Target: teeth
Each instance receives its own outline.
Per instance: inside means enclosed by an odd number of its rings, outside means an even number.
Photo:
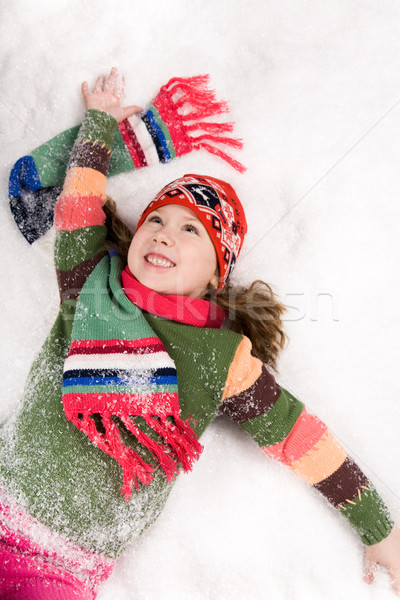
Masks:
[[[171,267],[175,266],[174,265],[174,264],[164,259],[157,258],[150,256],[146,257],[146,259],[148,262],[156,266]]]

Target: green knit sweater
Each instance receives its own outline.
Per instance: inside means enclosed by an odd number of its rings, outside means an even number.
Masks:
[[[72,329],[81,290],[91,273],[90,284],[111,299],[112,312],[103,307],[105,322],[112,324],[121,340],[126,335],[124,325],[129,317],[129,301],[121,287],[120,274],[123,266],[119,259],[107,257],[105,218],[102,206],[105,200],[106,177],[116,122],[106,113],[88,111],[73,150],[63,192],[58,202],[55,217],[58,231],[55,258],[61,298],[60,310],[51,332],[31,369],[19,411],[0,428],[0,486],[37,520],[87,550],[114,558],[158,516],[171,488],[162,472],[156,471],[153,481],[132,494],[130,503],[120,496],[123,478],[119,464],[91,443],[64,415],[61,394],[64,361],[69,351]],[[372,485],[324,425],[287,391],[279,387],[264,365],[252,355],[249,339],[230,331],[187,325],[144,312],[144,316],[175,362],[178,378],[180,407],[183,419],[192,415],[197,424],[196,432],[199,437],[218,413],[227,414],[247,430],[266,454],[282,462],[320,491],[354,526],[365,544],[373,544],[387,536],[393,527],[388,511]],[[128,436],[126,440],[134,449],[137,443]]]

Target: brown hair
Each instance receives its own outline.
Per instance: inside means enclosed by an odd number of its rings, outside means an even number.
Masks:
[[[286,340],[286,335],[283,330],[282,317],[285,308],[278,300],[274,292],[268,284],[260,280],[256,280],[247,288],[231,286],[228,281],[222,291],[217,295],[210,293],[209,299],[228,311],[229,329],[247,336],[252,342],[252,351],[254,355],[276,371],[279,352],[284,347]],[[108,231],[107,239],[110,246],[115,247],[125,262],[126,260],[133,233],[121,219],[117,212],[116,203],[108,196],[103,208],[106,215],[106,224]]]
[[[252,343],[252,354],[258,358],[276,371],[279,352],[283,349],[286,341],[286,335],[283,330],[282,316],[286,308],[278,300],[270,286],[262,280],[256,280],[247,288],[233,287],[228,282],[219,294],[212,298],[218,305],[228,311],[229,328],[248,337]]]
[[[107,196],[106,203],[102,206],[106,216],[105,224],[108,232],[107,239],[108,244],[117,250],[125,262],[127,261],[128,250],[133,237],[133,233],[129,227],[125,224],[119,216],[117,210],[116,203],[111,197]]]

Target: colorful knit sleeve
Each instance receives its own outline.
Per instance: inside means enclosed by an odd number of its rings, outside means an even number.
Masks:
[[[88,109],[72,150],[63,188],[55,209],[55,222],[57,233],[55,249],[55,261],[61,300],[77,298],[86,279],[96,265],[107,252],[105,244],[107,235],[105,224],[105,214],[102,207],[106,199],[105,190],[114,132],[117,127],[117,122],[112,116],[104,112]]]
[[[159,91],[141,115],[132,115],[114,127],[113,152],[108,169],[108,177],[155,164],[166,163],[193,151],[202,150],[212,154],[225,161],[240,172],[245,171],[245,167],[230,154],[230,149],[240,149],[243,141],[231,135],[235,124],[215,116],[228,113],[227,102],[217,99],[215,91],[210,88],[208,74],[184,78],[172,77]],[[11,212],[20,231],[29,243],[45,250],[47,245],[43,239],[53,224],[54,206],[65,178],[67,164],[80,127],[75,126],[59,134],[15,162],[9,177],[9,198]]]
[[[372,484],[325,425],[316,416],[311,414],[300,401],[295,398],[286,390],[279,386],[260,360],[251,355],[251,341],[244,337],[237,350],[229,371],[222,399],[220,412],[229,416],[248,431],[266,454],[288,466],[292,471],[322,493],[333,506],[345,516],[358,533],[365,545],[372,545],[384,539],[390,532],[394,525],[388,510]]]

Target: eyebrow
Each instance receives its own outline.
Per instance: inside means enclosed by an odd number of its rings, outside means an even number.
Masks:
[[[195,215],[191,216],[187,216],[189,217],[184,216],[183,215],[182,220],[187,221],[194,221],[199,223],[202,224],[202,221]],[[154,209],[148,216],[149,216],[153,213],[155,213],[160,212],[160,208],[162,209],[164,207],[162,207]]]

